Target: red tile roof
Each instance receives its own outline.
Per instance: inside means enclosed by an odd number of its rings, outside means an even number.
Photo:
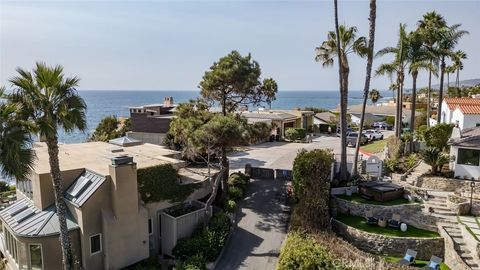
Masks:
[[[450,110],[455,110],[453,109],[459,108],[462,113],[465,114],[480,114],[480,99],[474,98],[445,98],[444,100],[448,106]]]

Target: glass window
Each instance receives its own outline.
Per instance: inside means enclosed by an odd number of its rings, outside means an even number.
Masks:
[[[101,252],[101,234],[97,234],[90,237],[90,243],[91,255]]]
[[[151,234],[153,233],[152,227],[153,225],[152,223],[152,219],[148,219],[148,233]]]
[[[41,270],[42,268],[43,263],[42,262],[42,249],[40,244],[31,244],[29,245],[30,261],[31,269],[34,270]]]
[[[457,164],[467,165],[474,166],[479,166],[480,158],[480,150],[467,149],[459,148],[458,153],[458,157]]]

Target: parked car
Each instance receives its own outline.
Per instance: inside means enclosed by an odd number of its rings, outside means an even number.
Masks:
[[[377,140],[381,140],[385,137],[384,136],[381,132],[374,130],[366,130],[362,133],[371,141]]]
[[[358,132],[349,132],[346,139],[347,145],[348,146],[350,146],[355,147],[357,142]],[[368,138],[363,134],[361,134],[360,143],[360,145],[363,145],[367,143],[368,142]]]
[[[338,127],[336,132],[336,136],[339,137],[340,137],[341,133],[340,135],[340,128]],[[350,132],[353,132],[353,129],[351,128],[347,128],[346,134],[348,135]]]
[[[392,130],[393,126],[383,121],[379,122],[375,122],[374,121],[373,126],[375,129],[384,130]]]

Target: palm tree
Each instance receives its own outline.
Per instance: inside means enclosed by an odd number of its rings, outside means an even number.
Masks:
[[[426,48],[432,53],[435,49],[439,37],[438,33],[441,28],[446,26],[446,22],[442,15],[439,14],[434,11],[428,12],[423,15],[423,19],[418,21],[417,25],[419,30],[423,35]],[[431,91],[432,71],[429,71],[429,80],[427,92],[427,127],[430,124],[429,120],[431,113]],[[431,65],[439,63],[437,57],[432,57],[430,60]]]
[[[447,66],[445,67],[445,71],[447,75],[447,89],[450,88],[450,74],[451,74],[455,73],[456,69],[456,67],[453,63],[453,65]]]
[[[379,91],[376,89],[372,89],[369,93],[369,97],[371,101],[375,106],[376,104],[381,97],[382,99],[382,96],[381,96]]]
[[[402,128],[402,110],[403,90],[405,71],[409,63],[406,60],[407,48],[406,50],[407,35],[405,29],[405,24],[400,24],[399,31],[399,39],[396,47],[388,47],[381,50],[377,52],[377,56],[381,56],[389,54],[394,54],[394,59],[391,63],[382,64],[377,68],[376,75],[387,75],[391,78],[394,73],[396,76],[396,81],[395,85],[397,86],[396,108],[395,123],[395,136],[400,139]]]
[[[362,107],[361,116],[359,125],[359,129],[355,148],[354,159],[352,169],[352,175],[357,175],[358,158],[359,150],[361,142],[361,136],[363,129],[366,105],[369,95],[370,84],[371,78],[373,59],[375,32],[376,8],[376,0],[370,0],[369,28],[369,36],[367,54],[366,77],[365,79],[364,92]],[[377,101],[380,96],[377,90],[375,90],[377,94]]]
[[[443,97],[444,80],[444,76],[446,65],[446,59],[453,57],[455,47],[463,36],[469,32],[467,31],[459,29],[461,25],[457,24],[449,27],[444,27],[439,30],[438,34],[439,38],[438,41],[438,45],[434,52],[439,60],[440,64],[440,81],[438,102],[437,115],[437,123],[441,123],[441,113]]]
[[[424,69],[425,70],[431,71],[435,68],[430,64],[430,53],[424,46],[424,37],[420,31],[415,31],[410,33],[407,37],[406,48],[406,59],[405,59],[408,64],[409,73],[412,77],[412,106],[411,111],[410,126],[411,132],[414,132],[415,122],[416,105],[417,91],[417,81],[418,75],[420,70]],[[410,151],[413,151],[414,142],[410,139]]]
[[[467,55],[464,51],[460,50],[458,50],[453,53],[452,58],[454,71],[456,71],[456,82],[455,86],[458,88],[460,87],[460,83],[459,76],[460,70],[463,70],[463,64],[462,60],[465,59],[467,59]]]
[[[21,102],[25,107],[25,114],[29,120],[33,121],[40,137],[45,139],[47,145],[49,157],[50,171],[54,189],[56,211],[58,216],[60,227],[60,239],[64,269],[71,269],[75,267],[70,237],[68,231],[66,220],[66,206],[63,197],[63,184],[58,156],[59,151],[58,142],[58,130],[62,129],[67,132],[71,132],[77,128],[82,131],[86,129],[86,105],[84,101],[77,93],[75,88],[80,80],[76,77],[64,77],[63,72],[63,67],[59,66],[51,67],[43,63],[37,63],[32,73],[17,67],[18,76],[14,77],[10,81],[15,88],[14,98],[17,102]]]
[[[30,122],[22,120],[19,116],[22,108],[20,104],[9,103],[5,102],[8,97],[5,93],[5,88],[1,86],[0,91],[0,170],[1,174],[7,177],[14,177],[20,181],[27,178],[33,164],[34,156],[33,151],[31,151],[31,141],[30,131],[32,127]]]
[[[336,25],[336,31],[329,31],[327,40],[321,43],[323,44],[316,48],[316,55],[315,59],[317,62],[321,62],[323,67],[328,67],[333,65],[335,56],[338,58],[339,66],[340,94],[340,119],[341,141],[340,179],[347,180],[346,153],[346,136],[347,122],[346,118],[348,101],[348,86],[349,68],[348,55],[352,53],[363,57],[367,54],[366,37],[361,37],[357,38],[357,27],[348,27],[344,25],[337,26],[338,22],[337,10],[335,7]],[[337,1],[333,0],[336,8]]]

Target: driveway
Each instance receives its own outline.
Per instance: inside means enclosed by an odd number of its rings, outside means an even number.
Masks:
[[[285,210],[285,186],[286,182],[277,180],[252,180],[247,190],[247,195],[244,200],[239,203],[239,208],[237,225],[222,257],[216,267],[217,270],[236,269],[262,269],[274,270],[282,243],[286,236],[288,220],[288,215]]]

